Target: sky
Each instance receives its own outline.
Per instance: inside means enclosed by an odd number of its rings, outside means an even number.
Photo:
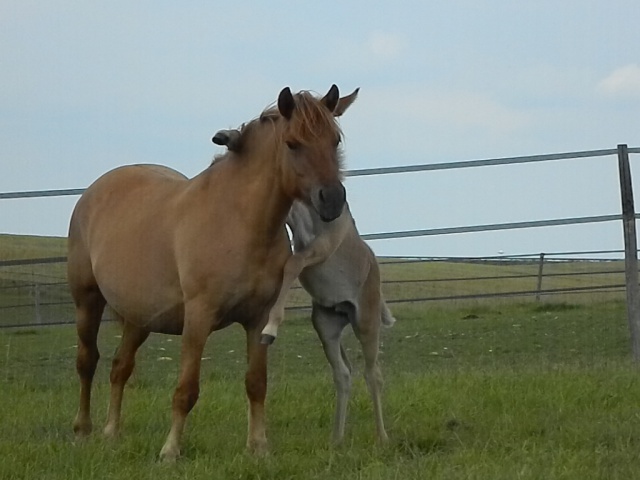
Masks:
[[[0,4],[0,192],[84,188],[108,170],[130,163],[159,163],[194,177],[222,150],[209,140],[218,129],[240,126],[274,102],[283,86],[324,94],[334,82],[344,95],[360,87],[359,98],[340,120],[348,170],[614,148],[620,143],[640,148],[640,2],[633,0],[444,1],[435,2],[396,0],[392,2],[334,1],[313,2],[121,1],[111,2],[4,0]],[[361,234],[613,214],[620,213],[617,159],[613,156],[541,163],[351,178],[346,180],[347,196]],[[427,256],[476,256],[623,249],[620,222],[370,241],[378,255]],[[0,233],[66,236],[70,214],[78,196],[40,199],[0,200]],[[639,154],[630,155],[636,196],[640,190]]]

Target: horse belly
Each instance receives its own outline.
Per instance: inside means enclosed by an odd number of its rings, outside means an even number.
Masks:
[[[310,267],[305,268],[301,273],[299,277],[301,283],[303,287],[311,296],[316,303],[326,307],[332,307],[343,302],[356,302],[364,280],[358,271],[351,269],[348,262],[335,261],[336,259],[331,258],[323,263]]]
[[[184,306],[181,294],[170,289],[161,288],[157,285],[142,289],[138,288],[127,282],[120,284],[98,281],[99,287],[108,305],[125,321],[144,328],[152,332],[178,334],[182,332],[184,317]]]

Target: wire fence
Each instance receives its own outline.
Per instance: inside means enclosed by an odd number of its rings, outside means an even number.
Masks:
[[[384,295],[390,304],[417,302],[446,302],[451,305],[457,305],[504,299],[544,300],[581,302],[624,298],[625,286],[625,267],[622,259],[623,251],[610,250],[594,252],[567,252],[551,254],[532,254],[476,258],[380,258]],[[0,260],[0,327],[73,323],[73,309],[66,282],[66,258],[62,256],[55,257]],[[640,153],[640,148],[630,148],[622,145],[615,149],[608,149],[541,155],[369,169],[347,171],[346,176],[367,176],[538,162],[618,155],[622,149],[629,153]],[[363,238],[368,241],[431,235],[443,235],[463,233],[615,221],[623,220],[621,214],[605,215],[507,223],[365,234]],[[85,188],[0,193],[0,200],[27,198],[80,195]],[[292,310],[308,309],[311,301],[299,286],[292,291],[288,308]]]
[[[556,302],[581,303],[624,299],[624,261],[618,258],[585,258],[590,252],[552,253],[493,257],[407,258],[383,257],[379,259],[382,275],[382,290],[389,305],[423,302],[459,307],[499,301]],[[66,280],[66,257],[50,257],[49,258],[0,261],[0,328],[68,324],[74,322],[74,311]],[[295,285],[290,294],[287,309],[291,311],[310,310],[311,300],[300,285]],[[622,251],[608,251],[614,256]],[[107,310],[105,318],[110,316]]]
[[[408,173],[481,167],[566,160],[574,160],[586,158],[618,155],[621,146],[629,153],[636,154],[640,153],[640,147],[628,147],[624,144],[615,149],[606,149],[570,152],[552,154],[497,158],[493,159],[482,159],[454,162],[421,164],[404,166],[349,170],[344,174],[351,177]],[[617,221],[623,219],[621,214],[604,215],[543,220],[481,225],[385,232],[367,234],[361,235],[364,240],[376,240],[414,237],[419,236],[442,235],[488,231],[519,229]],[[16,199],[82,195],[84,188],[69,189],[44,190],[13,192],[0,192],[0,199]],[[640,219],[640,214],[635,217]]]

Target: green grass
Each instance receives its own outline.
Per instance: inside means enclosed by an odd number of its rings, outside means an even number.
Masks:
[[[66,237],[60,237],[0,234],[0,260],[12,260],[30,258],[37,258],[61,256],[66,256]]]
[[[404,305],[393,308],[399,322],[383,334],[381,361],[385,380],[384,410],[390,437],[389,446],[375,446],[371,406],[361,374],[361,355],[352,334],[345,341],[356,372],[344,445],[332,446],[329,441],[334,399],[330,373],[308,318],[289,317],[270,351],[268,425],[271,455],[259,460],[245,453],[246,409],[243,381],[245,364],[244,335],[237,325],[212,335],[204,355],[201,398],[189,418],[182,457],[175,465],[163,465],[156,460],[169,426],[171,398],[177,374],[179,338],[155,335],[140,350],[137,369],[125,394],[122,438],[111,443],[99,435],[107,408],[109,362],[117,345],[119,330],[116,324],[104,324],[99,338],[102,356],[94,387],[94,433],[87,442],[75,443],[70,426],[77,407],[78,382],[75,372],[75,335],[72,327],[0,330],[0,459],[0,478],[124,478],[353,479],[438,478],[447,479],[626,479],[638,477],[640,444],[639,381],[637,367],[631,364],[624,306],[620,301],[588,304],[568,303],[535,306],[531,304],[447,306]]]

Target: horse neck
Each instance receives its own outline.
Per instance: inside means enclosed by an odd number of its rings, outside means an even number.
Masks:
[[[283,176],[277,144],[270,142],[261,144],[259,148],[248,149],[249,153],[238,156],[232,155],[218,166],[214,165],[210,172],[211,178],[215,175],[216,185],[220,185],[234,197],[234,212],[252,226],[251,230],[256,237],[265,239],[282,234],[286,216],[291,206],[292,200],[285,190]]]

